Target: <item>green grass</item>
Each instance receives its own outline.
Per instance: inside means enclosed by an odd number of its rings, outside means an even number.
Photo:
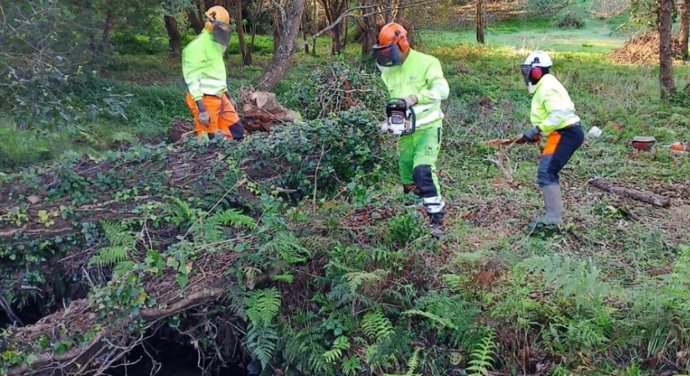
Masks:
[[[553,50],[561,52],[609,52],[621,46],[627,40],[627,35],[615,31],[611,24],[604,21],[594,20],[588,20],[582,29],[560,29],[556,26],[557,20],[548,19],[524,21],[515,20],[493,25],[489,24],[486,30],[485,35],[487,45],[497,47],[507,46],[524,51],[538,49]],[[453,46],[464,43],[472,43],[476,41],[475,30],[468,29],[459,31],[421,31],[421,41],[430,48]]]

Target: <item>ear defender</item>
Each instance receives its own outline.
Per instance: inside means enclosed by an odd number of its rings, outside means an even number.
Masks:
[[[539,80],[543,76],[543,72],[542,68],[537,66],[538,67],[533,67],[530,71],[530,78],[535,81]]]
[[[405,53],[405,52],[409,51],[410,48],[409,41],[408,41],[406,36],[402,36],[398,39],[397,44],[401,52]]]

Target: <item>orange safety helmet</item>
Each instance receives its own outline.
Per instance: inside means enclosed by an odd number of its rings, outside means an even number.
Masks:
[[[213,6],[206,11],[205,15],[207,19],[205,28],[212,33],[214,41],[226,47],[229,43],[230,36],[232,29],[230,13],[222,6]]]
[[[378,64],[382,66],[390,66],[402,64],[402,54],[406,53],[411,49],[407,37],[407,30],[400,25],[394,22],[392,22],[383,26],[378,37],[378,43],[372,47]]]
[[[216,21],[222,22],[228,24],[230,23],[231,17],[228,11],[222,6],[214,6],[210,8],[205,12],[206,16],[211,22]]]

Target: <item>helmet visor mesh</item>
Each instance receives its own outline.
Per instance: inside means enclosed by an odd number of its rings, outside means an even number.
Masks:
[[[400,50],[397,44],[390,43],[385,45],[374,45],[373,50],[376,61],[378,65],[386,67],[400,65],[402,62]]]

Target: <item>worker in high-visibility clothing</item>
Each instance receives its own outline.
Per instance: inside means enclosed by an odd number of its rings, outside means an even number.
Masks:
[[[236,104],[228,92],[226,70],[223,55],[227,48],[229,41],[232,27],[230,13],[223,6],[213,6],[205,12],[206,20],[204,30],[182,50],[182,66],[183,74],[188,90],[186,97],[186,102],[194,117],[196,134],[200,137],[207,133],[209,138],[214,138],[216,133],[220,132],[226,139],[234,139],[240,142],[244,137],[244,127],[236,110]]]
[[[559,173],[584,141],[584,133],[580,119],[575,113],[575,107],[567,91],[558,79],[549,72],[553,64],[551,57],[545,51],[534,51],[529,55],[521,66],[521,72],[529,92],[532,96],[530,120],[533,126],[523,134],[522,139],[528,142],[538,142],[542,135],[547,139],[539,161],[538,176],[538,182],[544,198],[545,214],[532,221],[530,228],[534,229],[537,225],[552,225],[559,226],[563,224],[563,204],[559,179]]]
[[[398,23],[389,23],[382,28],[378,37],[378,42],[373,48],[377,64],[382,73],[381,77],[387,88],[389,98],[404,98],[407,106],[412,108],[416,115],[416,131],[409,135],[401,135],[398,142],[400,176],[405,194],[412,192],[421,197],[430,221],[431,231],[434,236],[441,236],[446,232],[443,223],[446,205],[441,195],[441,191],[436,169],[436,164],[441,146],[443,113],[441,109],[441,101],[447,99],[449,92],[449,87],[437,58],[411,49],[407,37],[407,31]],[[382,130],[386,127],[384,122]]]

